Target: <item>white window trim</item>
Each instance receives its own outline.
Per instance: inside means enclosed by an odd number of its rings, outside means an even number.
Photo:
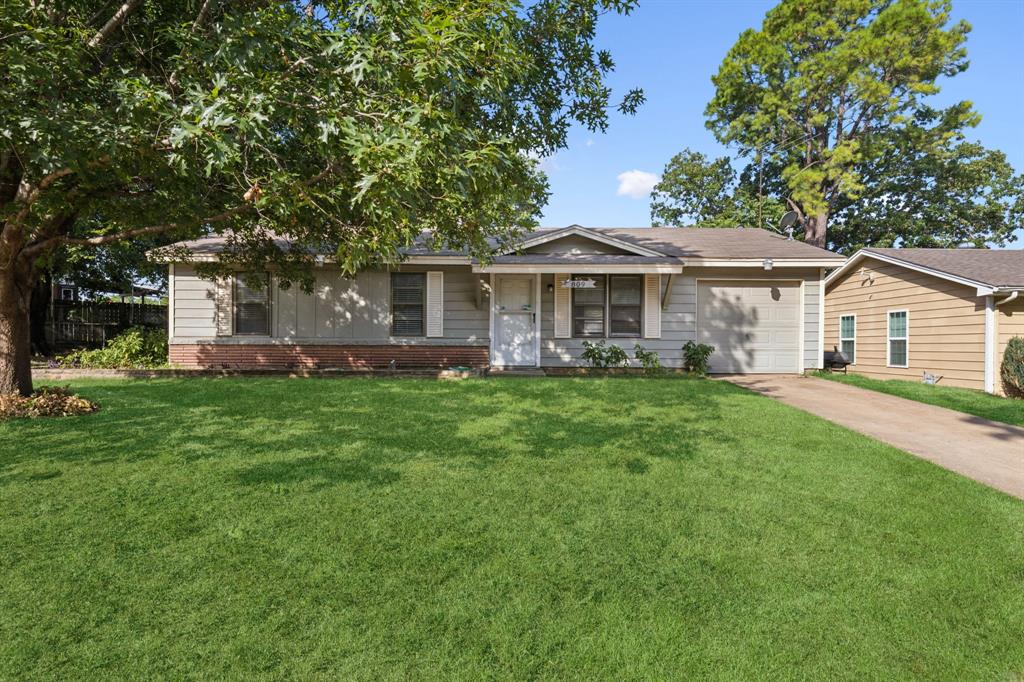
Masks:
[[[910,334],[909,309],[893,309],[886,311],[886,316],[885,320],[886,328],[886,366],[892,368],[909,368],[909,350]],[[891,348],[890,340],[905,340],[906,355],[906,363],[901,365],[896,365],[891,362],[890,352]],[[890,316],[894,313],[905,313],[905,337],[892,337],[890,334]]]
[[[604,290],[604,307],[603,334],[599,336],[579,336],[575,334],[575,291],[570,291],[570,338],[588,340],[595,339],[609,341],[616,339],[645,339],[644,318],[647,309],[645,305],[645,290],[646,282],[645,273],[607,273],[603,275],[605,279]],[[610,299],[612,275],[636,276],[640,278],[640,318],[641,326],[639,335],[627,334],[613,334],[611,330],[611,304]],[[569,274],[569,279],[582,274],[590,274],[577,272]]]
[[[858,353],[857,350],[857,313],[840,313],[838,321],[839,326],[838,335],[840,353],[843,349],[843,341],[852,341],[854,346],[854,357],[851,366],[855,366]],[[854,322],[853,337],[844,337],[842,330],[842,320],[847,317],[852,317]]]

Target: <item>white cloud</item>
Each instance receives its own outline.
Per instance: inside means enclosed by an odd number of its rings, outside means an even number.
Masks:
[[[619,186],[617,192],[618,196],[627,196],[638,199],[643,198],[649,195],[656,184],[660,181],[660,177],[655,174],[635,169],[618,174]]]

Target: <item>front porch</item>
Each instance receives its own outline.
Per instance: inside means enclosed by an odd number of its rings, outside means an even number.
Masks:
[[[661,316],[671,290],[673,277],[683,271],[680,265],[651,265],[612,270],[590,266],[574,266],[572,272],[563,267],[545,270],[537,266],[475,268],[488,274],[487,285],[490,291],[489,330],[489,355],[491,368],[517,368],[579,365],[578,356],[585,342],[602,340],[626,346],[661,339]]]

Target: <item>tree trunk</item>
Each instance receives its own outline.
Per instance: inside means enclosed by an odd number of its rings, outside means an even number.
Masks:
[[[18,393],[28,396],[32,391],[30,340],[30,318],[29,314],[31,293],[30,280],[18,282],[18,267],[0,269],[0,394]]]
[[[806,218],[805,227],[805,242],[820,248],[827,248],[826,231],[829,215],[828,211],[823,211],[819,213]]]
[[[48,273],[39,279],[31,294],[30,319],[30,335],[32,352],[39,355],[48,356],[51,352],[50,344],[46,336],[46,328],[48,320],[53,281],[51,275]]]

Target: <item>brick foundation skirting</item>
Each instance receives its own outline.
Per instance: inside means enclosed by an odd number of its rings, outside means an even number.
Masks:
[[[396,368],[442,368],[454,366],[485,368],[489,363],[488,347],[474,346],[388,345],[376,346],[353,346],[302,344],[288,345],[228,344],[198,343],[194,344],[173,344],[169,346],[169,363],[184,368],[220,369],[254,368],[377,369]]]

